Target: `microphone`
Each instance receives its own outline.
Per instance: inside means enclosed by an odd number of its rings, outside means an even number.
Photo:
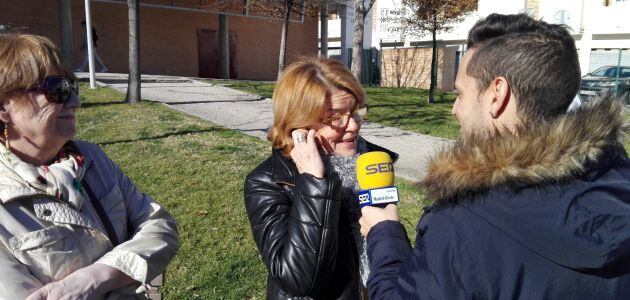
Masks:
[[[360,189],[359,194],[359,204],[361,208],[367,205],[376,206],[384,206],[390,203],[397,203],[399,200],[397,187],[394,184],[394,170],[391,158],[386,152],[378,151],[361,154],[358,158],[356,164],[357,177]]]

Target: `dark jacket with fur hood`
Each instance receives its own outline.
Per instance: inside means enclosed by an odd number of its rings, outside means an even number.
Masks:
[[[283,156],[280,150],[274,149],[272,155],[247,176],[245,183],[245,206],[251,225],[253,236],[263,261],[268,270],[267,299],[359,299],[360,294],[359,260],[352,229],[347,216],[348,212],[342,209],[339,190],[340,182],[326,178],[317,178],[307,173],[299,174],[294,163]],[[365,151],[386,151],[395,161],[398,154],[365,141]]]
[[[426,211],[418,226],[415,248],[411,248],[403,227],[397,222],[382,222],[373,227],[367,238],[372,271],[368,284],[372,299],[630,299],[630,161],[619,143],[621,123],[618,104],[606,101],[568,114],[547,124],[531,128],[522,128],[516,136],[506,136],[460,142],[439,154],[430,165],[428,174],[423,182],[428,195],[437,202]]]

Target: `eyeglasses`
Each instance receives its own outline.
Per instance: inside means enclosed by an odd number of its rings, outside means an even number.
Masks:
[[[47,100],[53,103],[58,103],[62,104],[67,102],[70,98],[71,94],[74,93],[78,96],[79,92],[79,88],[77,82],[66,78],[61,76],[47,76],[41,84],[28,90],[32,91],[36,91],[43,92],[46,96]]]
[[[357,122],[361,122],[366,115],[368,110],[367,107],[360,107],[362,108],[357,108],[352,112],[348,112],[343,114],[339,113],[336,113],[328,117],[322,118],[322,123],[326,124],[332,127],[345,128],[348,124],[351,116]]]

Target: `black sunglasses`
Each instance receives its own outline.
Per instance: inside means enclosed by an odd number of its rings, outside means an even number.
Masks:
[[[79,94],[79,88],[77,82],[73,81],[61,76],[47,76],[42,83],[35,87],[28,90],[43,92],[46,96],[47,100],[53,103],[58,103],[62,104],[67,102],[73,92],[78,96]]]

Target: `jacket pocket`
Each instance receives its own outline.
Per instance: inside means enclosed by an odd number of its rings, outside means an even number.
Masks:
[[[31,272],[43,283],[47,283],[59,280],[65,277],[73,271],[86,265],[85,256],[80,253],[76,249],[80,249],[73,230],[67,227],[54,225],[46,228],[10,238],[9,241],[10,249],[16,258],[28,267]]]

